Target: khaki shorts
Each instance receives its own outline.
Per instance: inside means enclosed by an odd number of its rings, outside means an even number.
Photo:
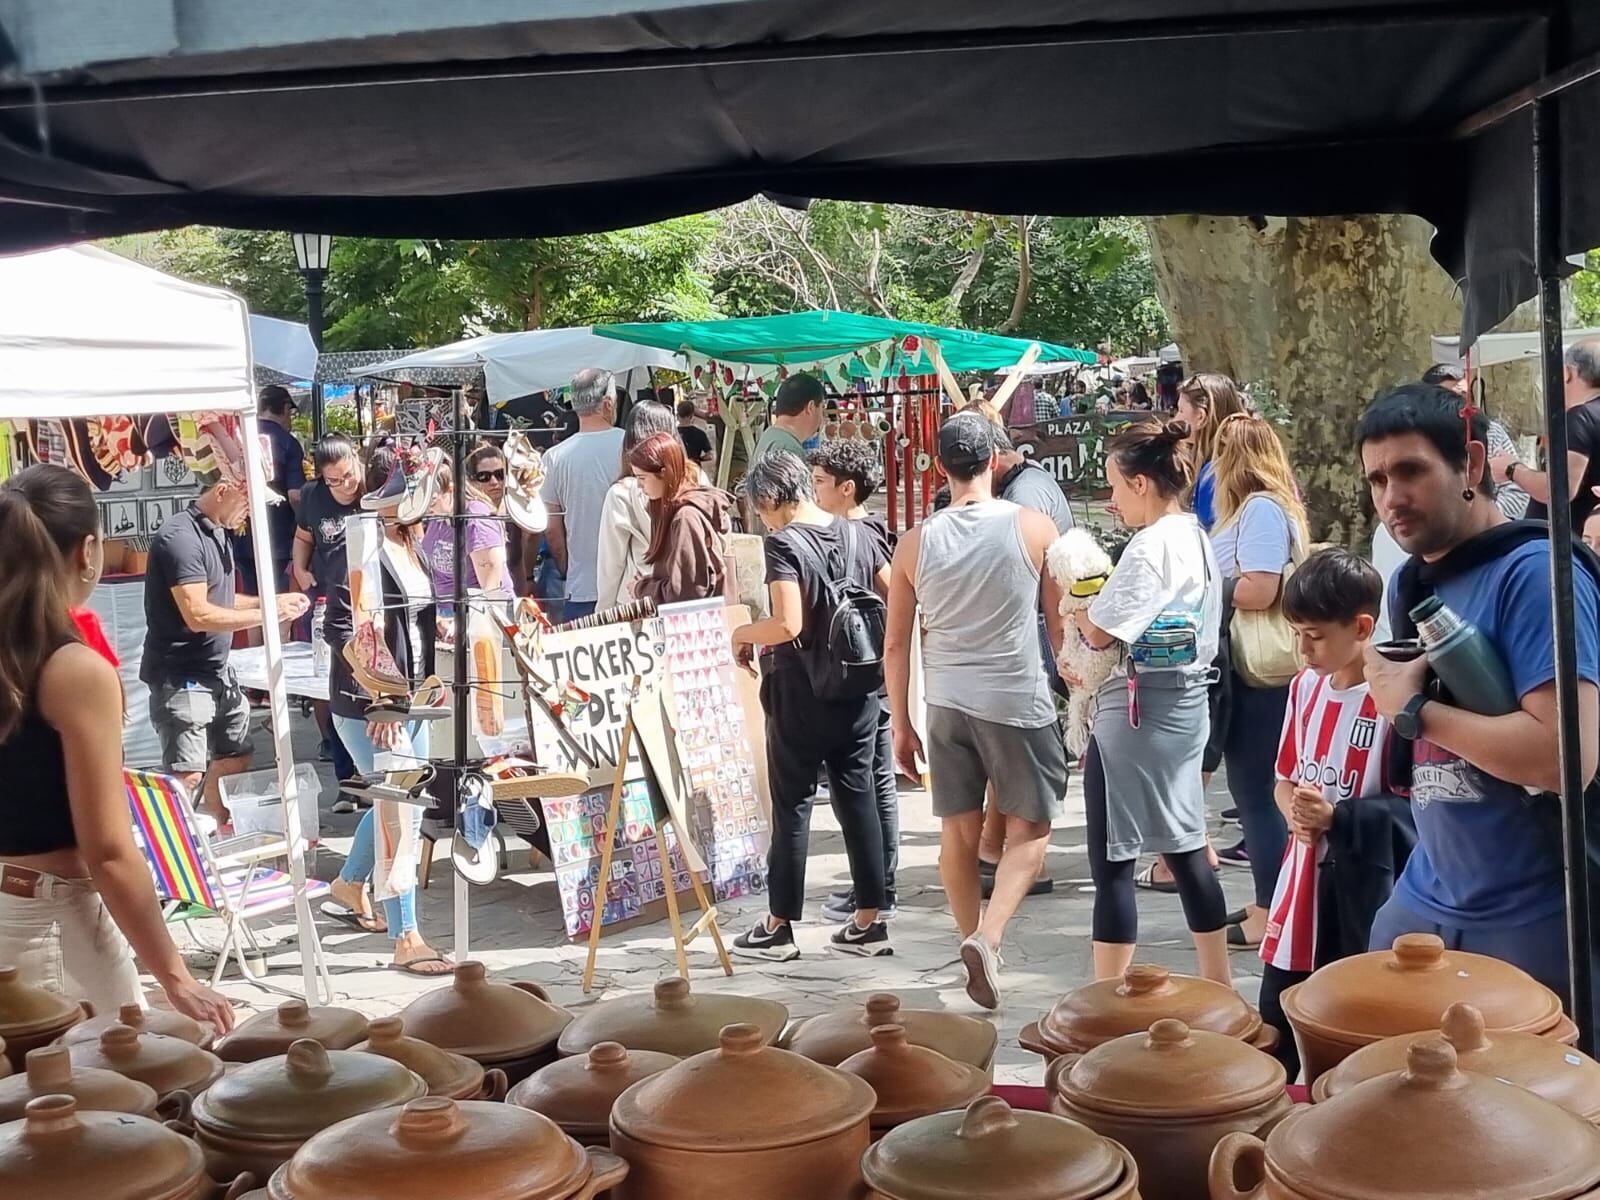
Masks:
[[[987,785],[993,782],[1000,812],[1037,824],[1048,824],[1061,814],[1068,776],[1061,730],[1056,722],[1036,728],[1024,728],[986,721],[955,709],[931,705],[927,706],[927,753],[934,814],[942,818],[983,810]]]

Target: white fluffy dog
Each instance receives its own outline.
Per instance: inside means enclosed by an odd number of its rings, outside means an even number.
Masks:
[[[1072,616],[1089,605],[1101,589],[1112,571],[1112,560],[1089,532],[1075,526],[1055,540],[1046,551],[1046,567],[1062,591],[1061,614],[1067,618],[1064,645],[1057,660],[1060,668],[1083,681],[1081,686],[1071,688],[1066,723],[1066,745],[1078,757],[1085,752],[1090,736],[1093,697],[1117,665],[1120,651],[1116,646],[1097,651],[1085,641]]]

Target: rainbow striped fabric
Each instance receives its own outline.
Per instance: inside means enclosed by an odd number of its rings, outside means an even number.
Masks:
[[[176,778],[156,773],[125,770],[124,777],[136,834],[141,842],[151,866],[158,892],[163,898],[219,911],[220,903],[198,849],[197,836],[190,818],[191,802]]]

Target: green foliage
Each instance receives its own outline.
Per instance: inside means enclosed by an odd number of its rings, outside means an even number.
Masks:
[[[1585,268],[1572,277],[1572,291],[1578,323],[1583,327],[1594,327],[1600,324],[1600,252],[1591,251],[1586,255]]]

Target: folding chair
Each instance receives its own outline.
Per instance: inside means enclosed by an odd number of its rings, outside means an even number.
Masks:
[[[173,909],[201,910],[224,921],[226,932],[211,979],[212,987],[220,983],[231,954],[245,980],[267,990],[298,997],[299,992],[266,981],[265,974],[252,971],[244,950],[261,953],[250,921],[294,908],[293,878],[286,872],[264,867],[263,863],[289,854],[288,840],[274,834],[249,834],[213,842],[200,834],[188,793],[179,779],[159,773],[125,770],[124,777],[136,835],[151,869],[158,893]],[[323,949],[313,924],[310,946],[300,950],[313,956],[322,996],[305,998],[312,1003],[332,1003],[333,989]],[[306,897],[309,904],[331,892],[328,883],[308,879]]]

